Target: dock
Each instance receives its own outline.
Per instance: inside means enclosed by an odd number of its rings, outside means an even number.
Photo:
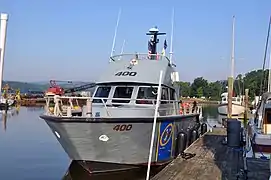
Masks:
[[[154,176],[151,180],[236,180],[239,174],[239,180],[245,177],[249,180],[268,180],[270,172],[269,167],[269,161],[260,159],[247,159],[247,164],[248,172],[246,176],[243,170],[244,168],[244,162],[241,151],[229,147],[224,143],[222,143],[226,136],[226,128],[214,128],[212,132],[207,132],[201,137],[189,146],[184,152],[187,153],[195,154],[195,156],[188,159],[186,159],[179,155],[179,156],[168,165],[164,169]]]

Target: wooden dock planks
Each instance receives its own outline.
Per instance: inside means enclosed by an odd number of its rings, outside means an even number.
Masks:
[[[243,168],[243,161],[241,153],[239,153],[239,161],[238,158],[238,150],[228,147],[222,144],[222,141],[226,135],[226,129],[220,128],[215,128],[213,132],[209,132],[193,143],[185,152],[190,153],[194,153],[197,155],[189,159],[185,160],[180,156],[171,163],[155,176],[150,180],[231,180],[235,180],[237,176],[238,168],[237,166]],[[258,180],[263,180],[269,178],[269,166],[268,161],[258,160],[253,160],[249,159],[248,162],[249,173],[248,174],[249,179]]]

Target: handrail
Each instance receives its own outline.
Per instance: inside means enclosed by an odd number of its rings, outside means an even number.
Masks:
[[[153,99],[145,99],[123,98],[111,98],[89,97],[79,97],[59,96],[57,95],[53,97],[45,97],[46,101],[46,105],[45,110],[46,110],[46,114],[49,114],[57,116],[64,116],[68,117],[72,115],[71,111],[75,109],[72,102],[75,98],[76,101],[80,99],[83,100],[87,100],[87,103],[83,106],[87,106],[87,110],[86,115],[91,115],[92,113],[92,104],[94,99],[102,100],[102,103],[98,103],[103,105],[106,111],[107,116],[111,117],[111,113],[109,112],[108,105],[114,104],[117,105],[125,105],[127,108],[132,109],[143,109],[139,106],[144,106],[149,108],[150,109],[154,109],[155,105],[154,102],[157,100]],[[172,110],[177,114],[179,114],[178,110],[181,110],[184,115],[189,114],[201,114],[202,112],[202,106],[197,106],[193,113],[193,108],[192,106],[183,108],[179,106],[178,105],[176,109],[175,103],[180,101],[176,100],[160,100],[160,104],[162,102],[174,103],[174,107],[159,107],[159,112],[161,109],[161,111],[165,110],[172,111]],[[136,100],[151,101],[154,103],[150,104],[141,104],[119,103],[114,103],[106,104],[108,103],[103,100],[131,100],[129,101]],[[53,113],[50,109],[50,103],[53,98],[55,105],[54,103]],[[64,99],[68,99],[69,106],[63,106],[63,102],[61,101]],[[79,106],[79,110],[83,111],[82,110],[82,107]],[[135,106],[136,104],[136,107],[128,107],[131,106]],[[77,104],[78,106],[78,101]]]
[[[104,103],[104,99],[101,99],[105,109],[108,116],[111,116],[108,110],[105,102]]]
[[[109,58],[113,61],[117,61],[121,59],[122,59],[122,57],[126,56],[130,56],[129,60],[135,59],[136,60],[151,60],[153,59],[148,58],[151,56],[155,56],[159,58],[153,60],[161,60],[165,59],[166,61],[170,62],[169,58],[166,56],[160,53],[155,54],[141,53],[128,53],[126,54],[121,54],[112,56]]]
[[[82,97],[66,96],[60,96],[57,98],[62,99],[76,99],[80,100],[78,99],[87,100],[89,99],[94,100],[129,100],[134,101],[141,100],[152,101],[156,101],[156,99],[145,99],[129,98],[111,98],[95,97]],[[178,100],[160,100],[164,102],[164,101],[169,102],[181,102]],[[46,99],[54,99],[54,97],[43,97]],[[121,104],[123,104],[122,102]]]

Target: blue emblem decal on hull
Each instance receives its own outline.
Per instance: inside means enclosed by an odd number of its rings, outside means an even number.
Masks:
[[[173,138],[173,123],[171,122],[163,122],[160,124],[159,131],[158,142],[157,146],[158,146],[157,156],[157,160],[160,161],[165,161],[170,159],[171,157],[172,152]]]

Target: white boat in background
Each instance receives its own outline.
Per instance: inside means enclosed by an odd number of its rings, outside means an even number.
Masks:
[[[232,117],[236,117],[240,116],[244,113],[245,109],[245,108],[243,104],[243,96],[235,96],[237,97],[232,97]],[[218,107],[218,112],[220,116],[224,116],[226,117],[228,113],[228,93],[226,92],[221,94],[221,101],[219,106]]]
[[[0,104],[1,108],[3,106],[10,106],[14,105],[15,101],[16,100],[11,99],[7,99],[2,96],[0,98]]]

